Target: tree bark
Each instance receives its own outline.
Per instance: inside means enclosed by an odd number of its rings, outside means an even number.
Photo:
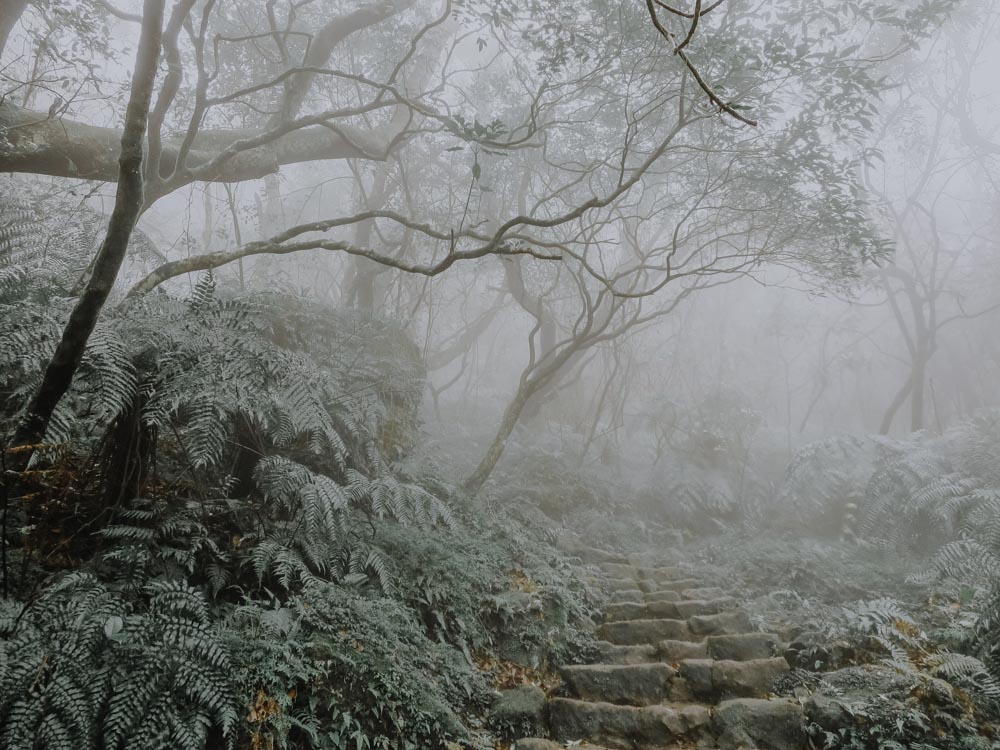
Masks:
[[[879,435],[887,435],[889,431],[897,413],[911,393],[913,389],[913,372],[911,372],[907,379],[894,398],[883,417],[879,430]]]
[[[143,144],[159,55],[165,0],[145,0],[137,57],[121,141],[117,195],[106,236],[98,252],[91,276],[71,313],[56,350],[46,368],[41,382],[13,439],[12,469],[22,471],[27,467],[36,446],[44,437],[54,410],[69,388],[83,355],[87,343],[116,279],[127,250],[128,242],[143,206]]]
[[[0,56],[3,53],[11,31],[18,21],[23,13],[27,5],[27,0],[3,0],[0,4]]]
[[[313,36],[301,66],[305,68],[318,68],[326,66],[335,48],[350,35],[386,20],[396,15],[412,5],[415,0],[377,0],[346,14],[332,19]],[[293,76],[285,87],[280,110],[272,119],[272,123],[288,122],[298,115],[316,77],[316,73],[303,71]]]
[[[917,432],[924,428],[926,380],[926,372],[929,356],[922,350],[912,365],[912,379],[913,387],[910,400],[911,410],[911,432]]]
[[[505,450],[507,442],[518,422],[525,405],[536,390],[527,383],[522,383],[513,399],[506,409],[495,437],[477,468],[463,483],[462,488],[472,497],[476,496],[502,456]]]
[[[64,118],[53,119],[47,114],[21,108],[8,101],[0,104],[0,132],[4,132],[6,142],[0,140],[0,172],[18,172],[110,182],[118,179],[121,141],[126,137],[122,130],[95,126]],[[209,174],[198,174],[197,178],[205,181],[231,183],[257,179],[277,172],[281,166],[320,160],[352,158],[384,159],[391,140],[391,134],[363,130],[346,125],[339,125],[336,132],[321,125],[291,131],[261,145],[238,152]],[[186,167],[195,170],[208,164],[222,152],[238,143],[263,136],[265,131],[243,130],[209,130],[199,134],[186,160]],[[183,137],[164,139],[160,156],[160,172],[168,174],[174,172]]]

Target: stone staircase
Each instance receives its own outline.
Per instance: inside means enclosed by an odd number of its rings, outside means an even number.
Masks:
[[[597,632],[601,646],[598,664],[563,667],[561,695],[547,699],[548,739],[520,739],[514,750],[667,750],[675,748],[787,750],[808,749],[801,706],[795,701],[768,698],[774,680],[789,670],[778,635],[754,632],[748,615],[724,589],[692,577],[675,567],[645,567],[597,550],[579,552],[586,562],[595,562],[603,572],[612,597]]]

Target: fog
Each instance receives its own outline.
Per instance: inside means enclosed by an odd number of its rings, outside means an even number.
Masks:
[[[1000,100],[1000,7],[990,0],[721,0],[717,2],[393,0],[0,0],[0,453],[3,463],[0,743],[5,747],[480,748],[634,750],[671,747],[991,747],[1000,724]],[[642,711],[691,709],[683,729],[652,728]],[[710,641],[754,635],[767,654]]]

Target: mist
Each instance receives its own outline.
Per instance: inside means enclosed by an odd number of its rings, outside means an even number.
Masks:
[[[202,748],[406,750],[994,748],[1000,735],[1000,86],[1000,8],[988,0],[623,1],[476,0],[0,0],[0,746],[7,748]]]

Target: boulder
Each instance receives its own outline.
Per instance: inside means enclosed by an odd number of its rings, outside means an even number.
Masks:
[[[851,729],[855,724],[855,720],[852,714],[843,703],[834,698],[820,694],[814,694],[806,700],[803,707],[805,716],[810,722],[815,724],[825,731],[837,734],[842,729]]]

